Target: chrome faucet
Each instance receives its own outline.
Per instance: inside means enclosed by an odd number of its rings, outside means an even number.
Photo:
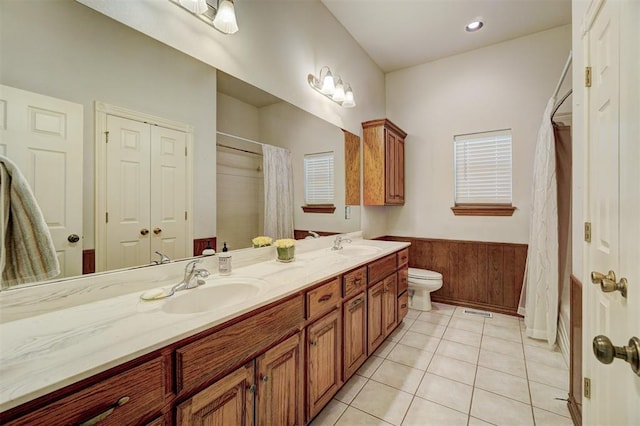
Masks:
[[[192,289],[196,287],[205,283],[204,278],[207,278],[210,274],[208,270],[204,269],[200,269],[196,268],[197,264],[201,263],[203,259],[197,259],[189,262],[185,267],[185,274],[183,280],[172,288],[171,292],[174,292],[187,289]]]
[[[309,229],[308,234],[311,236],[315,239],[319,238],[320,236],[319,234],[311,230],[310,231]]]
[[[160,260],[155,260],[154,259],[153,264],[157,264],[156,265],[169,263],[171,260],[169,257],[158,251],[155,251],[155,255],[156,253],[160,258]]]
[[[343,242],[350,243],[352,242],[352,240],[344,237],[341,235],[337,235],[334,241],[334,246],[333,244],[332,250],[341,250],[342,248],[342,244]]]

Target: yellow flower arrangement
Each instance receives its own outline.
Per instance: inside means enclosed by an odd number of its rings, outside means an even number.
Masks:
[[[295,240],[293,239],[279,239],[275,241],[275,246],[278,248],[287,248],[295,246]]]
[[[270,246],[272,243],[272,238],[267,236],[259,236],[252,239],[253,248],[254,247],[261,247]]]

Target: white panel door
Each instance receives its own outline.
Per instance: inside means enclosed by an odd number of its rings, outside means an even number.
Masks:
[[[181,259],[187,257],[186,242],[187,227],[186,214],[186,133],[179,131],[151,125],[151,209],[150,213],[152,233],[151,242],[151,253],[158,251],[173,259]]]
[[[150,126],[144,123],[115,116],[107,115],[108,141],[107,145],[106,188],[107,193],[106,202],[107,217],[106,236],[107,240],[106,263],[107,270],[136,266],[150,263],[150,241],[151,237],[150,226]]]
[[[592,3],[591,17],[599,6],[595,19],[587,17],[586,52],[588,65],[592,67],[592,87],[587,90],[587,129],[588,147],[587,218],[592,222],[592,239],[586,250],[586,276],[594,271],[606,274],[610,270],[615,271],[616,281],[626,278],[630,284],[626,298],[618,291],[604,293],[599,285],[585,284],[583,318],[583,363],[585,376],[591,379],[591,397],[583,399],[583,418],[586,424],[605,424],[609,425],[640,424],[640,376],[634,374],[629,364],[621,360],[615,360],[610,364],[603,364],[595,358],[591,345],[595,335],[605,335],[617,346],[626,346],[632,336],[640,337],[640,202],[639,148],[640,92],[638,54],[640,39],[637,22],[640,17],[640,3],[633,1],[605,1]]]
[[[6,86],[0,84],[0,152],[15,162],[27,179],[33,191],[51,233],[60,263],[61,271],[60,277],[82,275],[82,263],[83,195],[82,191],[83,171],[83,109],[82,105]],[[74,236],[81,237],[76,242]]]

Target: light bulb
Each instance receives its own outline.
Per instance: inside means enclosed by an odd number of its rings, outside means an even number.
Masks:
[[[334,93],[332,97],[333,100],[337,102],[343,102],[345,99],[345,95],[344,86],[341,79],[339,77],[336,85]]]
[[[328,70],[323,80],[322,81],[322,85],[321,92],[326,95],[332,95],[335,91],[335,86],[333,77],[330,71],[331,70]]]
[[[179,0],[179,4],[191,12],[195,14],[202,14],[208,10],[208,7],[205,0]]]
[[[213,21],[214,27],[226,34],[233,34],[239,30],[236,19],[234,4],[231,0],[223,0],[219,2],[215,17]]]
[[[349,84],[347,87],[345,93],[345,98],[342,104],[342,106],[348,108],[355,107],[356,105],[353,92]]]

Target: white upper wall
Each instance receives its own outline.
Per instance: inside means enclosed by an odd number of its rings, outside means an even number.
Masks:
[[[82,3],[225,72],[268,92],[302,109],[356,134],[361,135],[361,122],[384,116],[384,74],[320,1],[244,1],[235,3],[240,30],[235,35],[224,35],[168,0],[113,1],[109,0],[77,0]],[[308,73],[317,73],[325,64],[352,85],[358,106],[352,109],[342,108],[308,87],[307,78]]]
[[[408,133],[405,146],[406,181],[405,206],[388,208],[385,233],[391,235],[466,240],[523,243],[528,242],[534,150],[538,131],[546,104],[554,90],[571,47],[571,25],[560,27],[414,67],[386,74],[387,117]],[[455,216],[450,209],[454,203],[453,136],[458,135],[499,129],[511,129],[513,141],[513,204],[518,208],[512,217],[481,217]],[[369,214],[369,208],[365,208],[365,217]],[[377,211],[372,210],[371,215],[379,215]]]

